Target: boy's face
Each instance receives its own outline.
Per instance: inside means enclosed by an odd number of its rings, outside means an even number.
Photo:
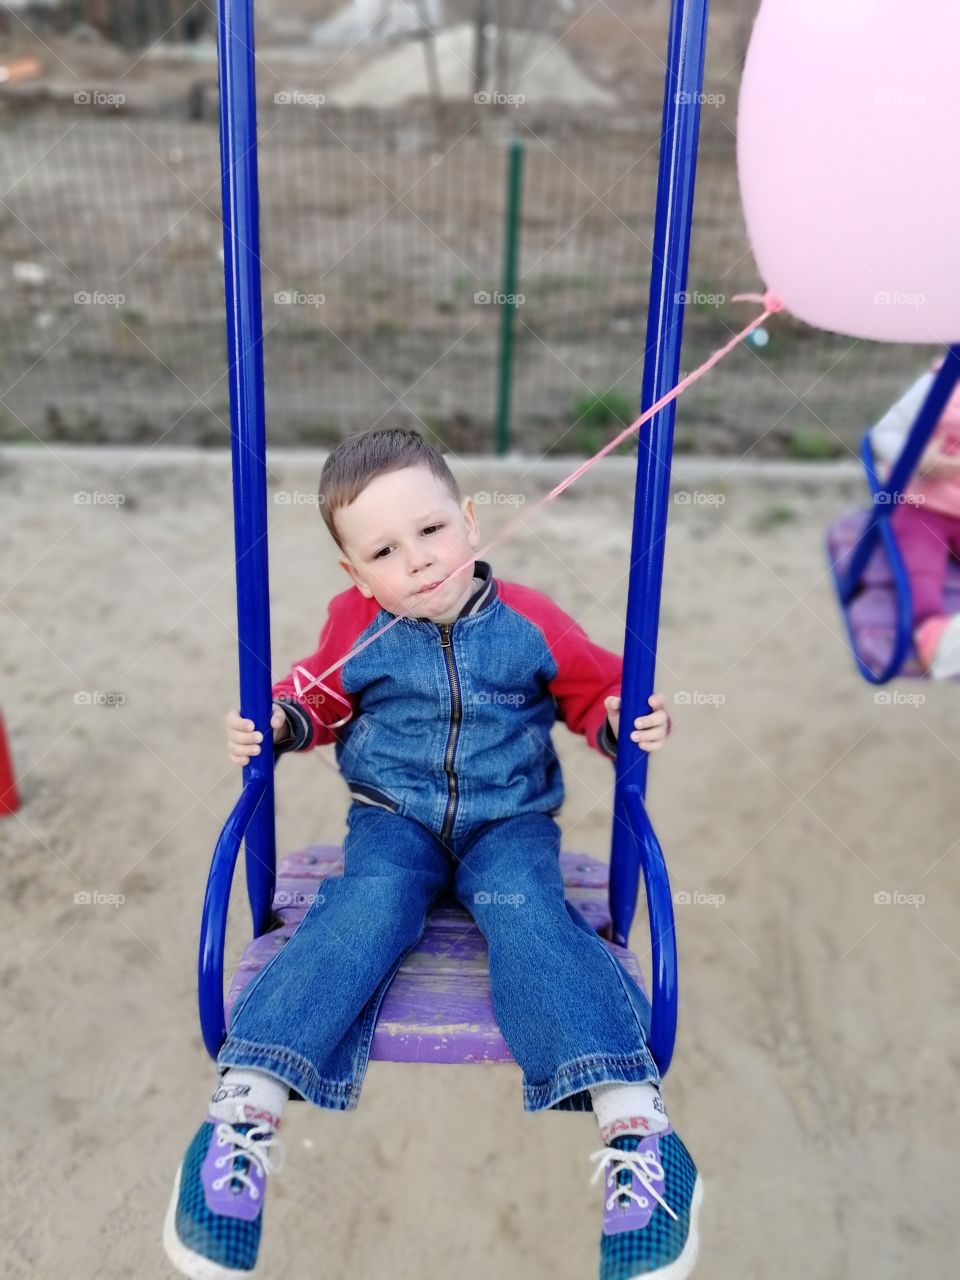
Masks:
[[[334,520],[347,557],[339,561],[363,594],[391,613],[438,620],[454,617],[471,592],[475,551],[480,544],[480,532],[471,498],[465,498],[460,505],[427,466],[416,466],[376,476],[350,505],[337,510]],[[423,588],[440,581],[466,561],[465,568],[438,590],[423,592]]]

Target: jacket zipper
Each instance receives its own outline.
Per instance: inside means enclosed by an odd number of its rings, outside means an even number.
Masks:
[[[452,651],[451,634],[452,624],[438,624],[440,628],[440,643],[445,657],[451,692],[451,716],[450,725],[444,758],[444,768],[448,782],[448,801],[441,834],[444,840],[448,839],[452,829],[458,796],[457,789],[457,779],[453,764],[461,717],[461,695],[458,677]]]

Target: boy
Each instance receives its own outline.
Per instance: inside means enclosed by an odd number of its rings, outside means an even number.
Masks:
[[[540,592],[495,579],[488,563],[474,559],[481,535],[471,499],[463,499],[443,456],[414,432],[383,430],[346,439],[327,459],[320,480],[320,509],[353,585],[332,601],[317,649],[275,687],[272,732],[276,752],[332,744],[351,798],[342,877],[329,877],[293,936],[238,996],[217,1065],[223,1077],[178,1172],[163,1235],[168,1254],[184,1275],[207,1278],[249,1275],[257,1259],[266,1177],[279,1167],[279,1117],[291,1091],[321,1107],[356,1108],[379,1006],[403,958],[420,941],[431,906],[448,891],[470,912],[487,941],[493,1006],[503,1035],[522,1070],[524,1109],[595,1110],[604,1144],[594,1176],[606,1178],[600,1280],[648,1276],[681,1280],[694,1269],[700,1187],[695,1166],[667,1119],[643,1029],[650,1009],[641,991],[579,912],[567,904],[558,860],[563,781],[549,735],[557,716],[607,758],[616,756],[622,659],[591,643],[580,627]],[[653,695],[650,714],[636,719],[630,738],[648,752],[662,747],[670,728],[662,697]],[[263,749],[251,723],[233,712],[227,716],[228,755],[240,765]]]

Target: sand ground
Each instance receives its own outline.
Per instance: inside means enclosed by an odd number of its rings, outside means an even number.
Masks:
[[[693,899],[677,909],[682,981],[678,1051],[665,1085],[666,1102],[704,1174],[703,1280],[884,1280],[955,1275],[952,1233],[958,1121],[958,750],[954,689],[902,682],[880,699],[854,675],[825,572],[821,534],[830,515],[860,496],[850,471],[750,471],[682,462],[674,481],[691,499],[671,506],[658,685],[672,698],[676,736],[651,766],[649,802],[677,890]],[[224,757],[222,717],[237,700],[229,472],[224,456],[7,449],[0,457],[0,499],[4,518],[1,700],[21,777],[23,809],[2,823],[5,1133],[0,1222],[3,1277],[46,1280],[170,1276],[158,1239],[174,1170],[215,1079],[197,1030],[195,968],[200,906],[211,850],[239,783]],[[396,1067],[372,1063],[358,1110],[336,1115],[298,1104],[287,1109],[288,1167],[271,1188],[260,1274],[290,1280],[346,1276],[594,1276],[601,1207],[588,1158],[599,1142],[589,1114],[523,1114],[517,1068]],[[585,477],[526,532],[490,553],[496,574],[549,590],[601,644],[621,645],[632,484],[627,467],[611,459]],[[270,506],[275,671],[311,645],[330,595],[345,585],[315,508],[296,500]],[[340,839],[347,796],[327,750],[283,763],[279,777],[279,848]],[[612,768],[560,725],[555,736],[567,778],[565,848],[608,856]],[[559,469],[467,459],[455,465],[465,491],[534,496],[558,479]],[[272,492],[313,491],[323,455],[271,457]],[[500,527],[513,508],[495,500],[480,508],[485,532]],[[231,927],[230,954],[238,955],[249,925],[238,906]],[[123,905],[74,903],[82,891],[124,895]],[[875,893],[924,896],[921,905],[875,903]],[[632,946],[647,953],[644,921],[638,918]]]

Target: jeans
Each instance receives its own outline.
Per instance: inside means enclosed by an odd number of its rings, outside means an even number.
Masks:
[[[421,940],[431,906],[448,890],[471,915],[487,941],[493,1007],[502,1035],[523,1073],[523,1109],[592,1110],[589,1087],[603,1082],[661,1082],[646,1041],[651,1009],[645,995],[578,910],[566,902],[559,860],[561,829],[548,814],[528,813],[484,823],[448,845],[416,820],[356,802],[350,808],[344,847],[344,875],[325,878],[297,930],[237,998],[217,1064],[220,1073],[230,1066],[257,1068],[285,1081],[295,1093],[321,1107],[349,1111],[357,1106],[376,1020],[384,996],[405,955]]]

